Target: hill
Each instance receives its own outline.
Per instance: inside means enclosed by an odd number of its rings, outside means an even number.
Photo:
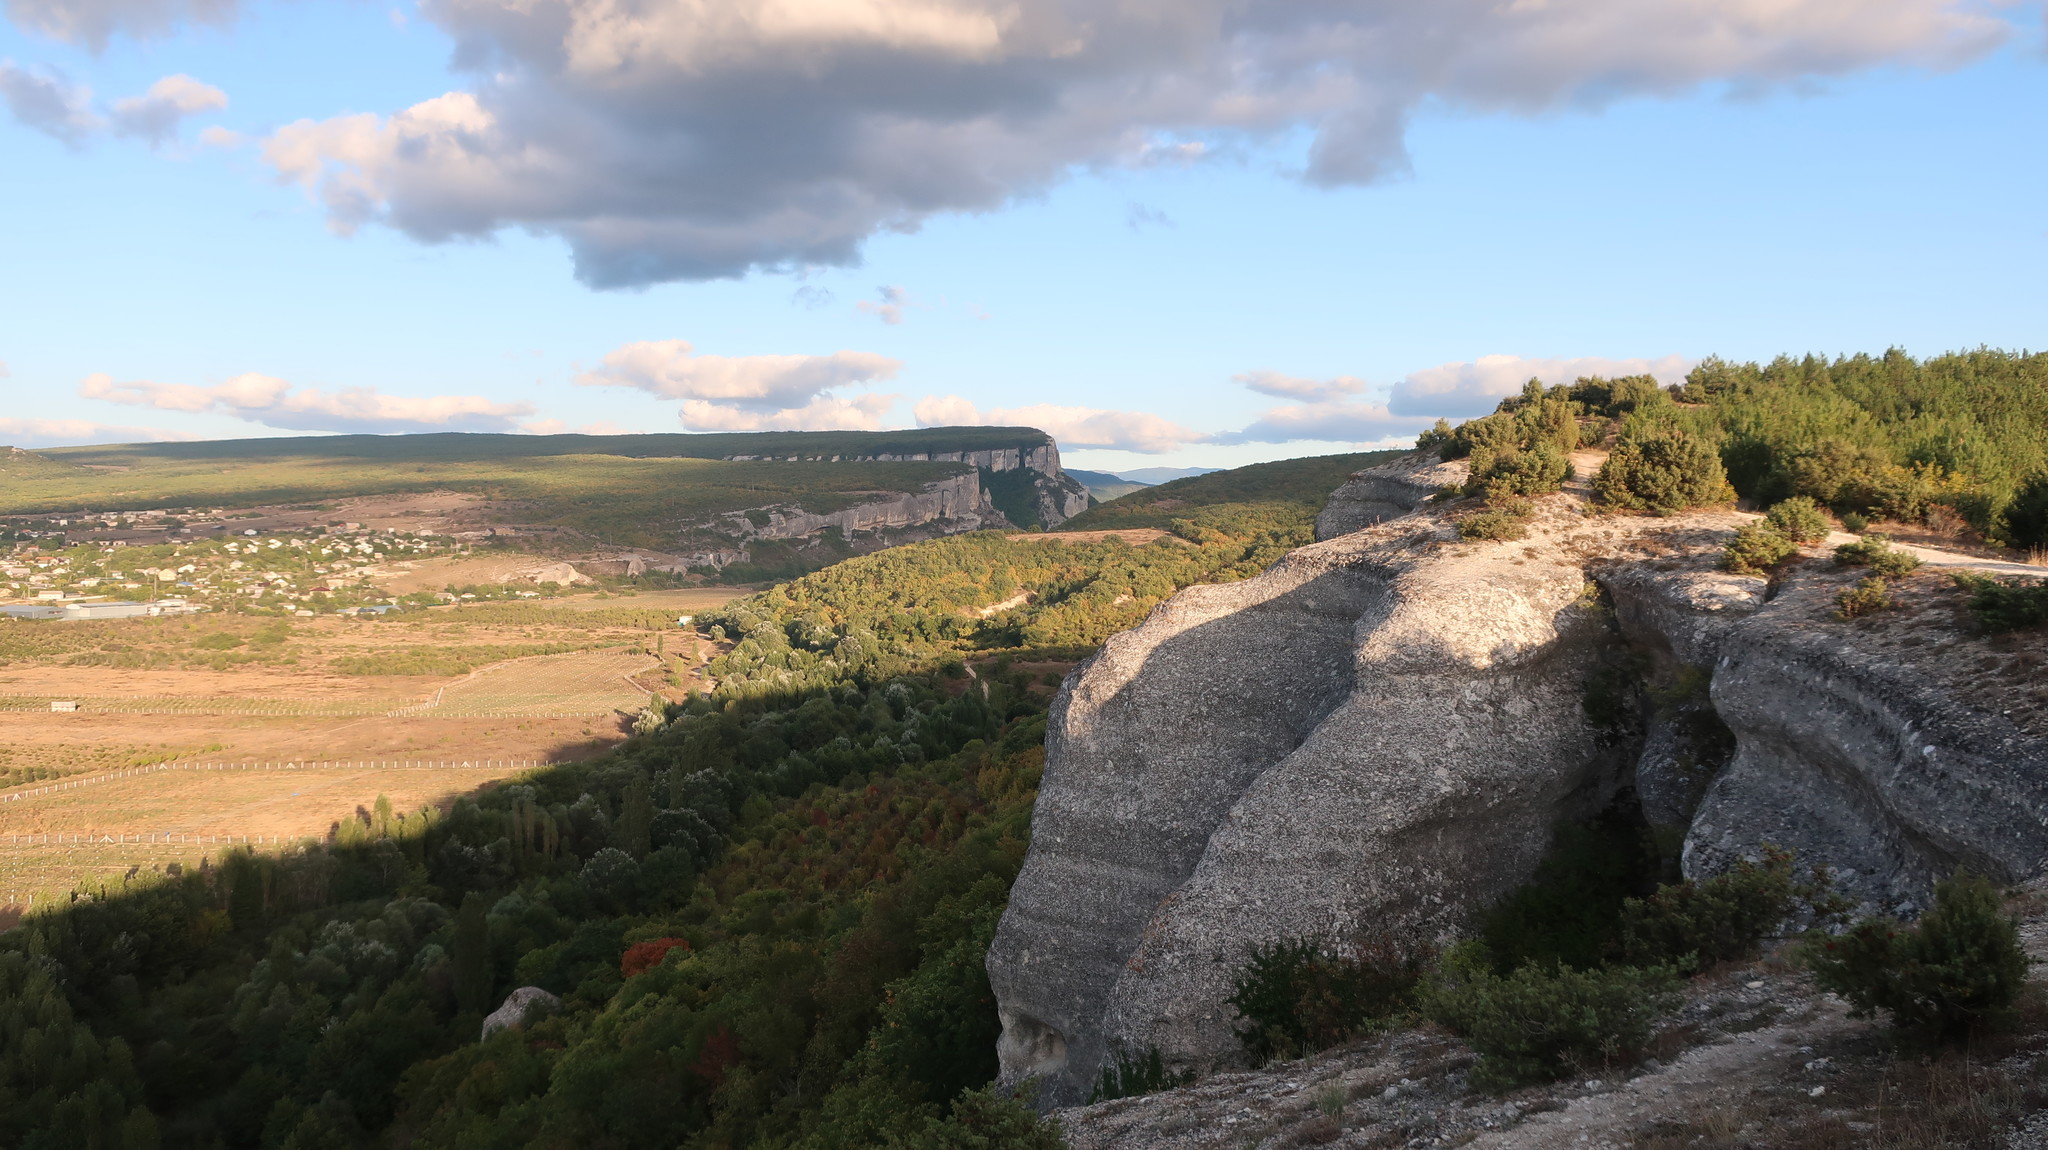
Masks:
[[[160,538],[226,528],[303,529],[347,521],[439,516],[435,531],[526,540],[529,546],[554,552],[597,544],[657,549],[656,565],[674,571],[744,565],[747,579],[813,569],[849,554],[902,541],[986,526],[1053,526],[1085,505],[1085,492],[1060,471],[1057,444],[1036,428],[975,427],[880,433],[840,432],[703,435],[537,436],[482,434],[304,437],[85,447],[10,453],[0,471],[0,513],[16,528],[108,542],[137,540],[105,532],[157,530]],[[124,514],[172,513],[133,523]]]
[[[1146,482],[1128,480],[1112,473],[1069,469],[1065,472],[1082,484],[1097,502],[1105,502],[1150,486]]]
[[[1064,532],[1148,527],[1165,529],[1194,509],[1232,504],[1285,504],[1311,521],[1330,493],[1355,471],[1404,454],[1397,450],[1292,459],[1212,472],[1147,487],[1094,507],[1060,525]]]

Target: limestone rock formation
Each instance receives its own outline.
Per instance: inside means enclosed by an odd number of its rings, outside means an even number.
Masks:
[[[522,1028],[529,1019],[560,1007],[559,997],[541,988],[526,985],[511,992],[500,1007],[485,1018],[481,1028],[481,1037],[486,1039],[499,1030]]]
[[[1183,591],[1077,672],[1055,704],[1031,850],[988,961],[1005,1027],[1001,1051],[1006,1079],[1041,1078],[1048,1103],[1082,1098],[1106,1056],[1156,1047],[1175,1065],[1201,1064],[1233,1048],[1229,978],[1248,941],[1384,929],[1431,937],[1457,924],[1465,908],[1500,896],[1535,865],[1558,818],[1599,808],[1627,766],[1604,753],[1578,702],[1605,629],[1577,567],[1527,561],[1523,548],[1461,544],[1443,523],[1391,523],[1298,550],[1255,580]],[[1569,531],[1576,515],[1554,509],[1542,530]]]
[[[1030,850],[987,961],[1002,1020],[1002,1080],[1039,1079],[1047,1106],[1082,1100],[1108,1059],[1157,1049],[1170,1067],[1212,1067],[1237,1055],[1230,979],[1254,942],[1374,933],[1442,940],[1531,872],[1558,821],[1622,803],[1684,839],[1684,871],[1702,878],[1771,842],[1837,869],[1850,891],[1873,903],[1908,910],[1959,863],[2004,882],[2031,877],[2048,861],[2048,698],[2040,653],[1970,633],[1954,588],[1931,574],[1900,590],[1901,610],[1853,624],[1833,617],[1833,595],[1859,575],[1816,557],[1774,583],[1718,570],[1720,548],[1747,516],[1721,511],[1666,519],[1589,515],[1574,494],[1544,497],[1525,541],[1470,542],[1424,500],[1463,471],[1424,455],[1353,476],[1323,516],[1326,531],[1376,517],[1381,521],[1299,549],[1253,580],[1183,590],[1073,673],[1053,706]]]
[[[1329,497],[1314,526],[1318,541],[1331,539],[1416,510],[1441,489],[1465,482],[1467,471],[1464,462],[1441,462],[1434,454],[1418,453],[1355,473]]]

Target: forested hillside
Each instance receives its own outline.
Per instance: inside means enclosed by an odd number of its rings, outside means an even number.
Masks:
[[[1977,529],[2026,547],[2048,544],[2039,523],[2048,512],[2048,353],[2025,354],[1982,349],[1919,360],[1895,348],[1879,356],[1779,358],[1766,365],[1707,359],[1690,372],[1671,416],[1680,426],[1717,439],[1730,480],[1742,496],[1766,504],[1795,494],[1808,496],[1842,511],[1920,522],[1947,509]],[[2014,531],[2015,502],[2023,520]]]
[[[733,646],[713,663],[715,693],[643,714],[637,735],[613,754],[490,788],[447,813],[361,810],[321,848],[279,855],[236,854],[197,873],[143,873],[0,938],[0,1145],[153,1148],[806,1146],[1043,1147],[1057,1139],[1019,1104],[988,1093],[998,1026],[981,961],[1027,842],[1047,706],[1060,670],[1185,584],[1250,576],[1308,536],[1298,501],[1187,505],[1154,542],[982,532],[853,559],[700,617],[699,626]],[[531,985],[561,997],[547,1018],[479,1040],[481,1020],[515,988]]]
[[[1253,465],[1175,480],[1127,494],[1091,509],[1061,525],[1064,532],[1141,527],[1168,528],[1197,508],[1224,505],[1272,505],[1265,515],[1311,523],[1329,495],[1353,472],[1399,456],[1403,451],[1382,451],[1293,459]]]

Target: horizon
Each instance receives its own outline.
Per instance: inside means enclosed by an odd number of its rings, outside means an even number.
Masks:
[[[1467,13],[1443,36],[1407,5],[1203,23],[1202,5],[1073,25],[1063,56],[1047,47],[1066,10],[1035,4],[990,17],[976,0],[886,0],[861,17],[795,8],[774,20],[719,22],[697,8],[634,25],[579,24],[577,46],[620,61],[615,78],[492,5],[13,1],[0,25],[0,206],[10,220],[0,304],[0,441],[24,446],[451,431],[624,434],[1026,425],[1045,430],[1081,470],[1215,467],[1404,445],[1436,419],[1478,416],[1527,379],[1648,373],[1670,384],[1701,359],[2039,347],[2043,294],[2026,269],[2048,252],[2048,127],[2043,6],[1876,0],[1851,11],[1787,0],[1736,23],[1712,4],[1586,0],[1549,14]]]

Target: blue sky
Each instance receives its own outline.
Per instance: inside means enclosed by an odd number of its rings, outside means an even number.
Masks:
[[[1643,29],[1643,0],[1569,0],[1634,41],[1556,49],[1524,27],[1480,34],[1429,76],[1367,51],[1319,61],[1346,84],[1142,100],[1104,97],[1209,76],[1210,57],[1278,69],[1301,56],[1272,28],[1159,65],[1141,48],[1102,49],[1084,80],[1056,71],[974,79],[984,51],[914,92],[826,66],[813,104],[781,63],[730,64],[773,38],[751,23],[713,67],[679,55],[711,34],[656,25],[626,31],[656,77],[629,96],[518,58],[483,0],[420,10],[324,0],[254,3],[193,26],[190,5],[163,0],[158,26],[60,27],[49,0],[10,0],[0,42],[0,210],[0,442],[52,443],[353,430],[896,426],[983,418],[1048,426],[1076,466],[1225,465],[1397,441],[1434,414],[1471,415],[1526,375],[1650,369],[1672,377],[1698,356],[2040,346],[2048,304],[2048,79],[2039,6],[1871,0],[1859,26],[1831,27],[1802,0],[1772,0],[1748,47],[1693,54],[1698,28]],[[463,145],[424,164],[378,133],[393,115],[449,92],[480,94],[495,170],[478,176]],[[828,57],[855,40],[838,0],[782,1],[808,18],[803,43]],[[199,82],[165,92],[176,134],[145,140],[142,95],[168,75]],[[900,19],[861,50],[954,52],[954,23],[913,44]],[[952,136],[959,110],[1042,85],[994,126]],[[869,0],[927,21],[983,11],[974,0]],[[488,72],[450,63],[456,37],[495,51]],[[841,122],[833,102],[887,108],[887,127]],[[65,123],[29,99],[55,92],[72,103]],[[547,171],[509,166],[538,147],[556,149]],[[816,188],[859,192],[817,210]],[[1644,75],[1617,66],[1641,54],[1660,62]]]

